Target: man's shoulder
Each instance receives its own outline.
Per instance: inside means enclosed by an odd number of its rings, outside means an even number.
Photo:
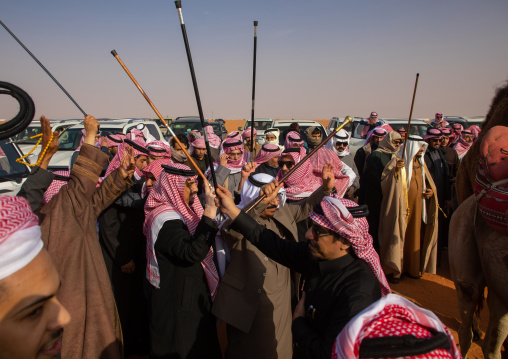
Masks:
[[[355,258],[352,263],[348,266],[347,271],[347,278],[345,281],[345,286],[349,287],[349,289],[356,292],[360,292],[370,294],[379,286],[379,281],[366,262],[359,258]]]

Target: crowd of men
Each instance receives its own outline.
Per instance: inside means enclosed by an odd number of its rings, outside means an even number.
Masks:
[[[446,247],[447,224],[445,216],[454,209],[453,184],[459,162],[478,136],[479,128],[448,127],[439,112],[424,137],[407,134],[404,128],[395,131],[374,112],[363,123],[365,145],[353,155],[349,150],[349,133],[341,129],[307,161],[304,157],[324,140],[325,134],[314,126],[301,133],[297,123],[283,134],[277,129],[267,129],[262,147],[256,141],[257,131],[251,128],[219,138],[208,125],[202,133],[194,131],[171,138],[169,142],[151,140],[141,126],[126,134],[120,133],[99,137],[99,123],[91,116],[85,117],[82,143],[73,157],[71,171],[50,173],[46,168],[58,148],[58,136],[51,137],[50,121],[42,116],[42,163],[35,167],[16,197],[0,196],[0,358],[62,357],[67,358],[118,358],[148,355],[152,358],[333,358],[434,355],[444,358],[460,358],[452,336],[436,316],[392,293],[388,282],[397,283],[403,274],[418,279],[426,272],[435,273],[439,260],[439,249]],[[406,345],[396,338],[405,335],[422,345]],[[263,199],[255,206],[251,205],[261,194]]]

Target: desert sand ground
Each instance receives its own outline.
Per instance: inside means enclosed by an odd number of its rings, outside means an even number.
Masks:
[[[458,305],[453,280],[452,282],[448,264],[448,254],[445,250],[442,255],[442,263],[436,275],[426,273],[422,278],[417,280],[406,277],[403,277],[399,284],[392,284],[391,287],[393,291],[405,297],[418,305],[434,312],[440,319],[452,332],[457,344],[458,340],[457,331],[461,323],[458,309]],[[480,345],[482,345],[484,333],[487,327],[489,315],[487,304],[485,305],[480,318],[480,327],[482,331],[482,339],[473,343],[468,354],[468,358],[483,358]],[[236,130],[240,126],[245,125],[245,120],[226,120],[226,126],[228,132]],[[321,123],[326,127],[329,120],[313,120]]]

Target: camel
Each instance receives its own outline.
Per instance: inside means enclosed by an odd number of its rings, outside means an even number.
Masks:
[[[474,311],[482,304],[484,289],[488,287],[487,302],[490,314],[487,330],[482,348],[485,358],[501,358],[501,346],[508,335],[508,160],[508,126],[494,126],[484,135],[482,143],[478,147],[478,168],[474,183],[474,194],[463,201],[453,215],[450,224],[449,247],[449,259],[452,278],[455,284],[460,314],[462,322],[458,332],[462,355],[465,357],[470,347],[473,333]],[[503,107],[508,110],[508,101]]]
[[[458,331],[461,354],[465,357],[471,345],[473,334],[472,328],[475,310],[483,299],[484,288],[488,285],[488,293],[487,302],[490,312],[489,323],[482,348],[485,358],[500,358],[501,346],[508,334],[508,235],[497,232],[488,226],[479,213],[475,213],[476,201],[473,194],[461,204],[453,215],[450,224],[449,249],[450,270],[456,287],[457,296],[462,323]]]

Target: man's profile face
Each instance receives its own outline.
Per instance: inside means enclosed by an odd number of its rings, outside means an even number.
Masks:
[[[145,155],[140,155],[135,158],[135,166],[140,170],[141,170],[147,166],[148,162],[148,157]]]
[[[150,191],[153,185],[156,181],[156,180],[155,176],[151,173],[147,173],[146,178],[147,176],[146,182],[146,186],[148,191]]]
[[[70,315],[60,303],[56,297],[60,284],[60,279],[57,271],[46,250],[43,249],[28,265],[6,278],[0,281],[1,290],[0,295],[0,358],[37,359],[55,358],[60,352],[64,326],[70,322]]]
[[[198,191],[196,180],[188,178],[186,181],[184,189],[184,199],[186,203],[191,207],[194,202],[194,196]]]
[[[276,196],[269,204],[266,209],[265,209],[261,215],[262,218],[268,218],[273,217],[276,211],[278,206],[279,206],[280,202],[279,196]]]
[[[178,152],[183,155],[184,154],[184,150],[182,148],[179,144],[175,142],[174,146],[174,150]],[[188,146],[184,145],[184,149],[187,150],[188,150]]]
[[[118,147],[117,146],[113,146],[108,148],[109,153],[113,154],[111,155],[116,155]]]
[[[308,243],[309,251],[313,258],[319,260],[331,260],[339,257],[347,253],[341,249],[342,245],[341,241],[336,239],[334,233],[330,230],[321,226],[314,222],[313,224],[306,233],[305,237]]]
[[[194,148],[194,155],[197,159],[202,160],[204,157],[206,153],[206,148]]]

